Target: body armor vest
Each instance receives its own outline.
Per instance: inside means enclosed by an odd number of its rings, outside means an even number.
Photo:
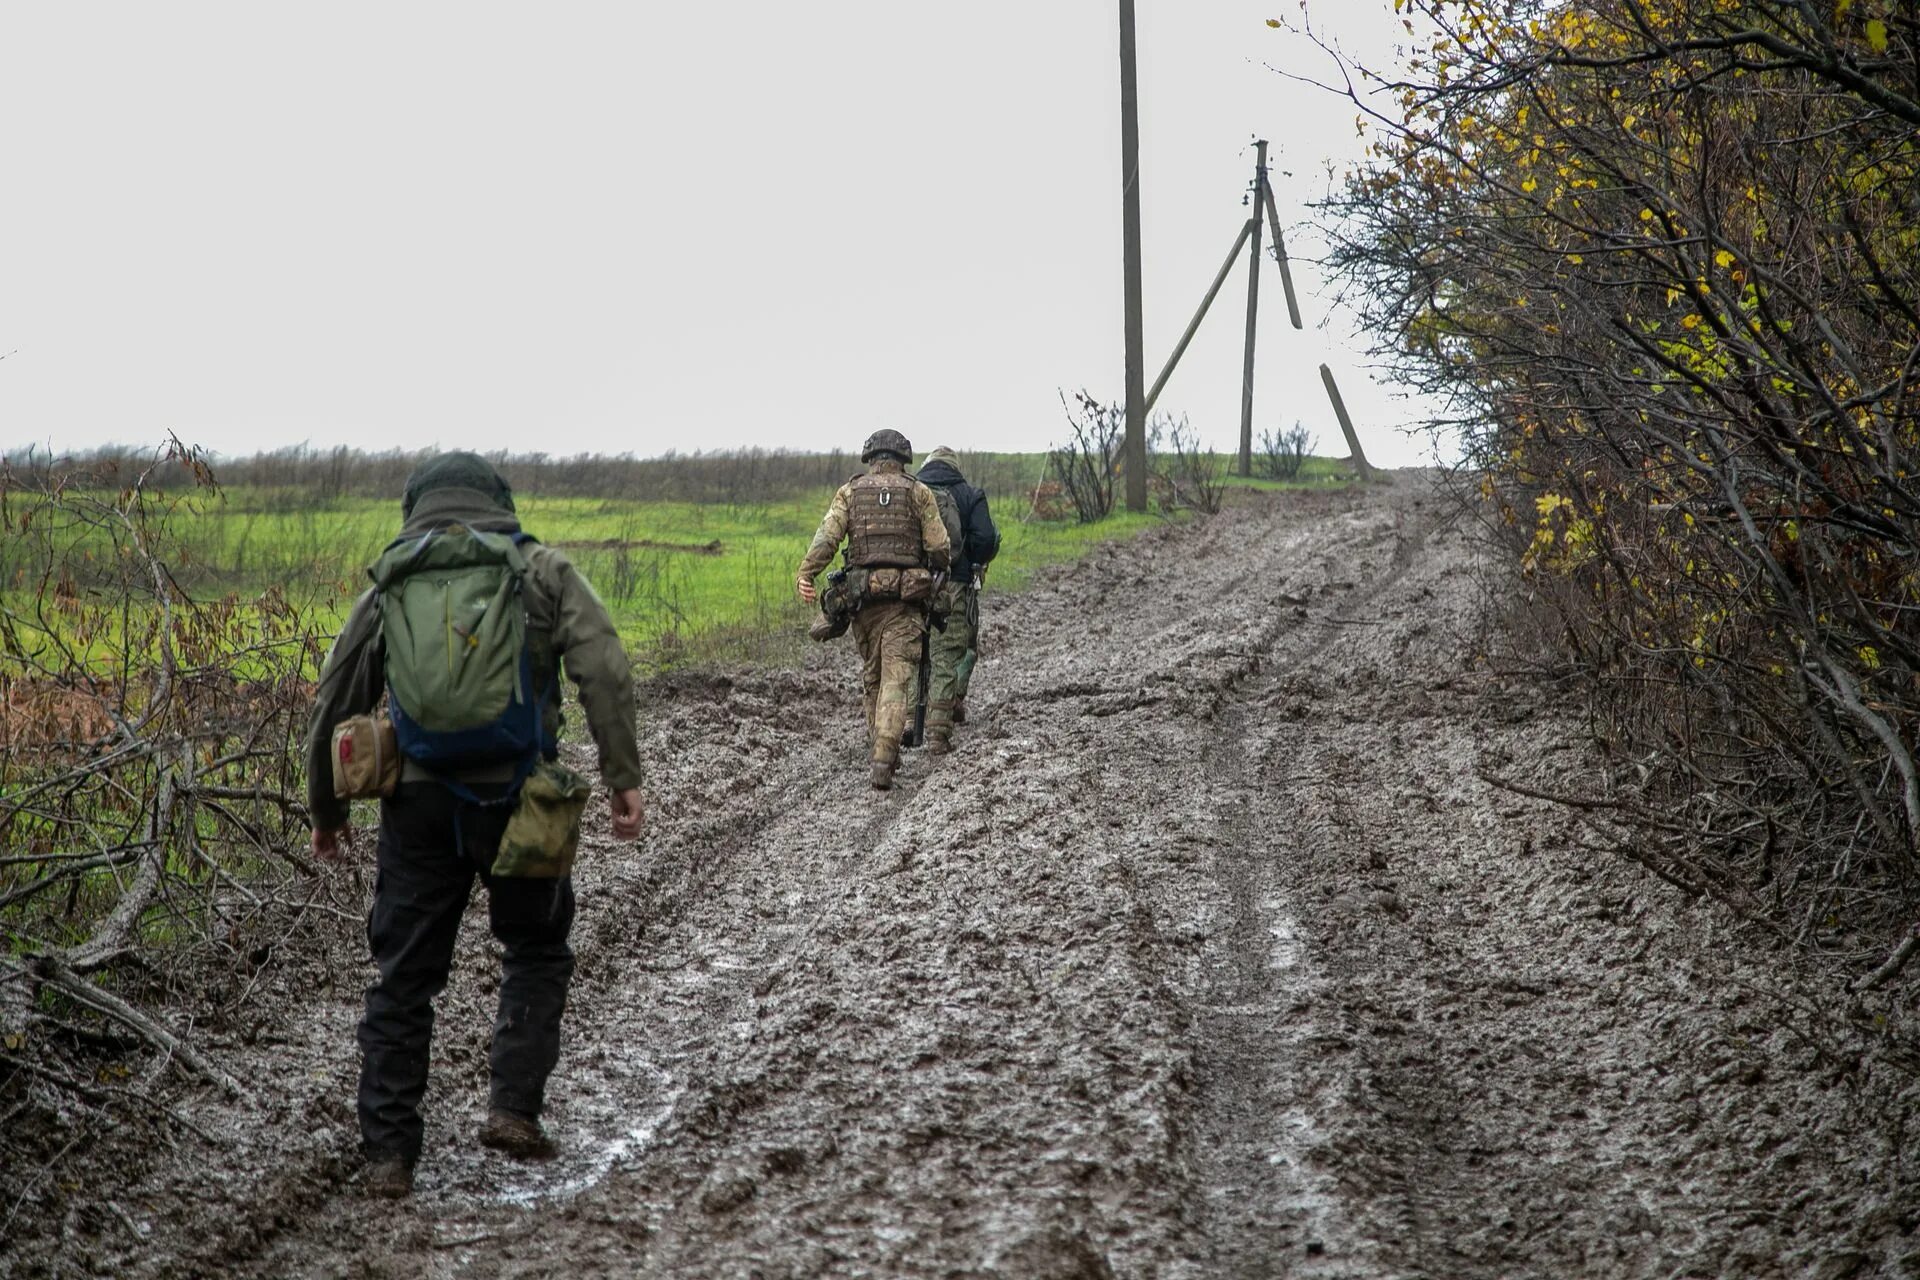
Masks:
[[[914,481],[903,473],[867,474],[856,477],[848,486],[848,543],[846,563],[860,567],[916,567],[923,564],[924,550],[920,518],[913,502]]]

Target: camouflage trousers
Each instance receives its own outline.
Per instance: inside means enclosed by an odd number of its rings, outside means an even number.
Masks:
[[[894,601],[864,605],[854,617],[850,627],[861,655],[865,708],[872,746],[871,757],[874,762],[897,763],[901,740],[910,724],[922,635],[926,624],[923,606]]]
[[[970,590],[955,588],[943,630],[934,630],[930,646],[930,679],[926,728],[928,739],[950,740],[953,731],[955,706],[965,695],[973,664],[976,613],[967,597],[972,594]]]

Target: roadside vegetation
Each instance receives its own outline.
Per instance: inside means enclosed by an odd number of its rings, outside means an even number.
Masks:
[[[1637,860],[1690,896],[1715,898],[1783,941],[1830,956],[1867,986],[1890,979],[1915,951],[1920,886],[1920,494],[1914,479],[1920,440],[1920,34],[1911,5],[1869,0],[1813,5],[1764,0],[1597,0],[1576,6],[1466,0],[1397,1],[1418,41],[1409,73],[1376,76],[1395,104],[1356,94],[1374,156],[1324,207],[1350,300],[1386,343],[1381,355],[1447,407],[1440,427],[1464,443],[1463,486],[1504,537],[1525,596],[1545,611],[1550,667],[1585,689],[1617,771],[1568,801],[1592,816],[1596,846]]]

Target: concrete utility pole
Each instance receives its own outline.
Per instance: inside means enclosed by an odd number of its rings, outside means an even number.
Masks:
[[[1147,506],[1146,414],[1145,408],[1141,224],[1139,182],[1139,143],[1134,0],[1119,0],[1120,38],[1123,191],[1126,418],[1123,456],[1126,475],[1126,504],[1129,511],[1144,512]]]
[[[1243,391],[1238,474],[1244,478],[1252,475],[1252,443],[1253,397],[1261,255],[1261,220],[1259,216],[1267,188],[1267,142],[1260,139],[1257,143],[1256,175],[1252,198],[1254,215],[1250,221],[1252,231],[1243,369]]]

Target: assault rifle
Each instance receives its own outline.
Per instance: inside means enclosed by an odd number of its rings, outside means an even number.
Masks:
[[[903,740],[903,746],[916,749],[924,746],[926,720],[930,695],[931,671],[931,635],[936,626],[944,629],[945,622],[944,615],[936,619],[934,610],[947,579],[945,571],[935,571],[932,590],[929,594],[918,669],[918,690],[912,726]]]

